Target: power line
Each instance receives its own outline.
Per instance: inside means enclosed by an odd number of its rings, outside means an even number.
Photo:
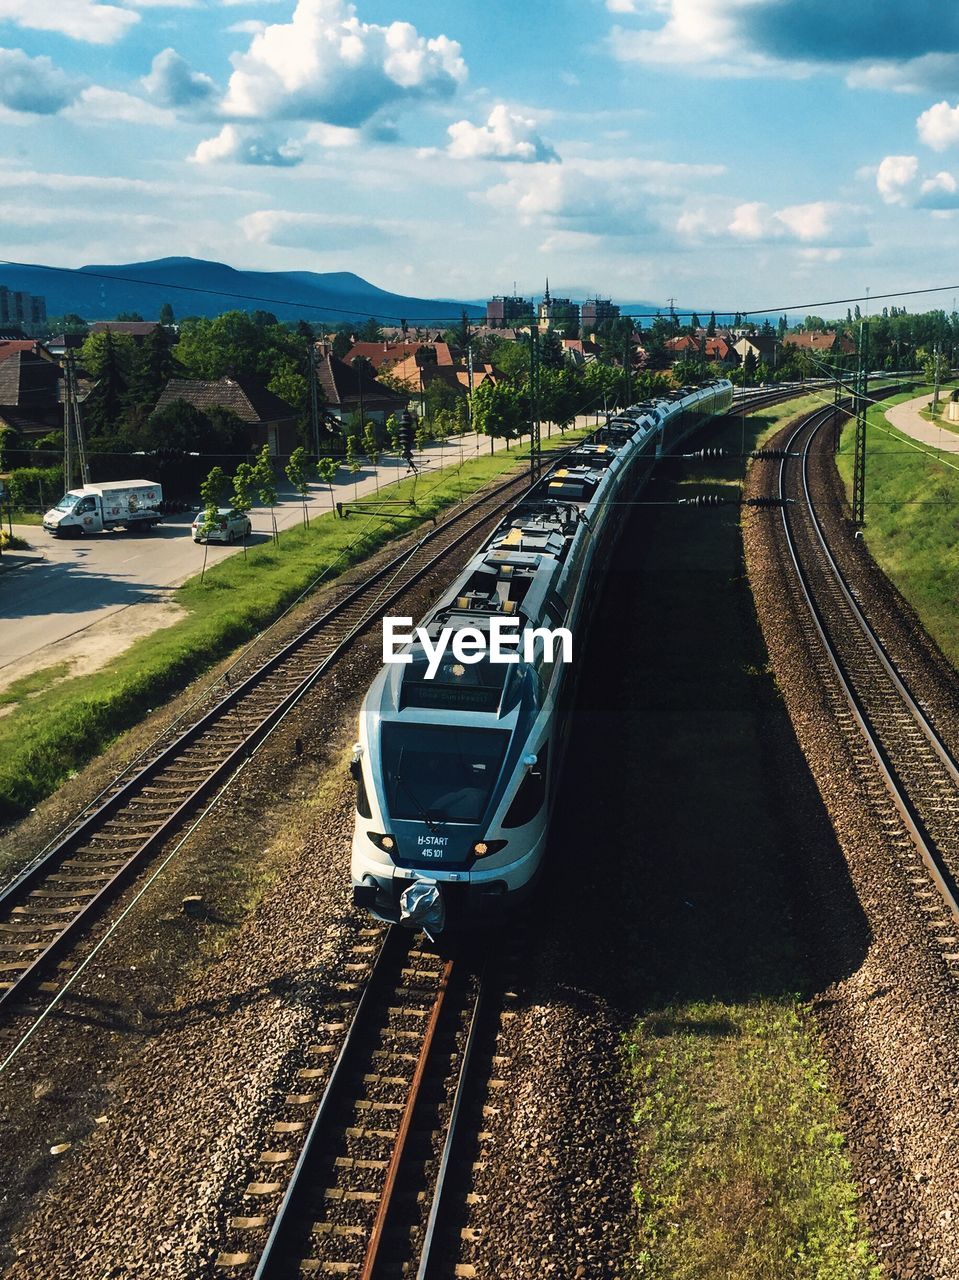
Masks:
[[[0,259],[0,265],[25,268],[80,276],[86,279],[100,279],[173,291],[242,301],[263,303],[348,316],[396,321],[409,320],[408,316],[353,310],[290,298],[278,298],[153,280],[74,268]],[[959,290],[959,283],[901,290],[879,294],[866,293],[862,295],[794,304],[782,304],[770,307],[730,308],[710,308],[718,317],[739,315],[743,318],[800,311],[811,312],[815,309],[954,291]],[[622,318],[645,319],[665,318],[660,311],[621,311]],[[413,327],[443,323],[453,318],[448,314],[440,317],[415,317]],[[677,313],[677,317],[694,314],[691,310]]]

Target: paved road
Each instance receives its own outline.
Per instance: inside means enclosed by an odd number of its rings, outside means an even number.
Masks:
[[[920,416],[920,410],[926,410],[932,399],[930,391],[923,395],[891,407],[886,412],[886,417],[889,423],[905,434],[935,450],[949,454],[959,454],[959,434]]]
[[[189,536],[193,513],[170,518],[150,533],[105,532],[80,540],[55,539],[36,526],[14,527],[31,545],[30,553],[4,553],[0,575],[0,689],[29,672],[67,661],[75,674],[98,667],[139,635],[174,621],[180,615],[171,602],[174,588],[201,570],[204,549]],[[489,437],[471,435],[428,448],[418,459],[425,472],[489,450]],[[357,475],[356,493],[362,497],[407,474],[406,463],[392,457],[381,462],[375,478],[369,465]],[[280,529],[299,523],[303,516],[300,498],[287,491],[275,511]],[[270,509],[256,508],[251,513],[253,532],[249,545],[266,542],[270,535]],[[326,486],[314,485],[307,505],[311,517],[330,511],[332,498]],[[354,497],[354,479],[344,470],[333,484],[333,500],[348,501]],[[208,565],[242,549],[210,544]]]

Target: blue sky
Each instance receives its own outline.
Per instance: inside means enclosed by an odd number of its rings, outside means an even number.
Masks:
[[[266,270],[354,271],[382,287],[415,295],[478,298],[501,292],[540,293],[547,274],[554,290],[743,311],[952,284],[959,229],[959,10],[935,0],[694,0],[484,0],[483,5],[391,0],[0,0],[0,254],[11,259],[71,266],[185,254]],[[911,309],[953,305],[952,291],[908,304]]]

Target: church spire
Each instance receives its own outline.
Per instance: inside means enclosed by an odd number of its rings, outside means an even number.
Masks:
[[[550,294],[549,290],[548,275],[546,278],[546,284],[544,300],[547,304],[550,302]]]

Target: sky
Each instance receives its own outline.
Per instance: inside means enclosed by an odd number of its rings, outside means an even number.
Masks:
[[[959,6],[937,0],[527,0],[356,0],[0,0],[0,257],[63,267],[191,255],[258,270],[353,271],[384,289],[417,296],[482,300],[495,294],[541,295],[547,276],[553,293],[717,310],[846,312],[829,301],[945,286],[945,292],[899,301],[913,310],[953,306],[959,266]]]

